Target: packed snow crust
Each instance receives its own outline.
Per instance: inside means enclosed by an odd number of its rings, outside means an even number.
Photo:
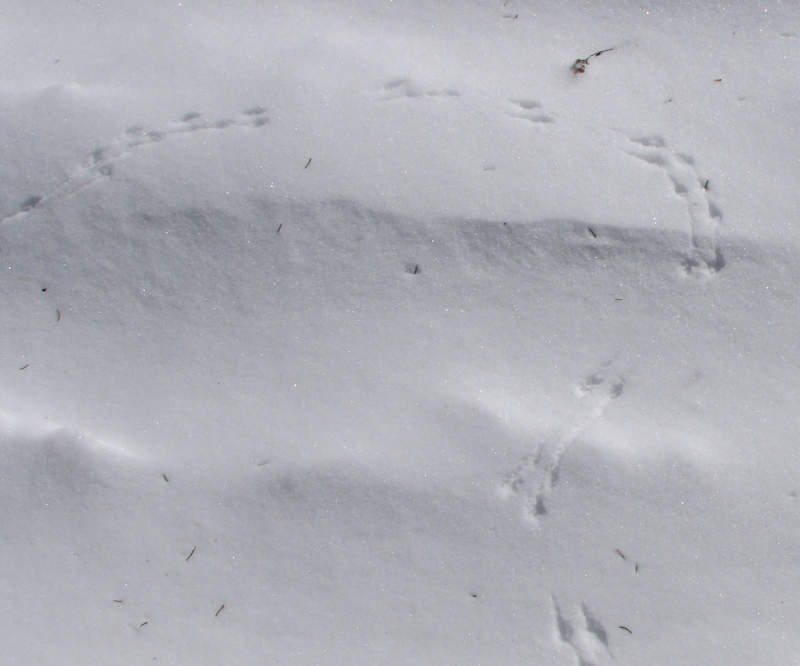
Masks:
[[[4,664],[705,664],[776,664],[800,661],[798,374],[800,253],[797,65],[800,7],[792,3],[525,2],[521,0],[236,2],[32,2],[0,8],[3,80],[0,84],[0,508],[0,569],[5,584],[0,616]],[[569,65],[606,47],[579,75]]]

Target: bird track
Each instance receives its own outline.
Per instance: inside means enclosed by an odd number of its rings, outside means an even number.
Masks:
[[[571,446],[606,410],[611,402],[619,398],[624,392],[625,378],[612,372],[612,363],[608,362],[581,380],[575,388],[579,403],[578,412],[572,424],[561,437],[540,443],[535,451],[522,457],[516,467],[504,477],[499,488],[499,495],[506,500],[516,496],[520,501],[523,519],[535,525],[547,514],[551,496],[560,479],[562,460]]]
[[[0,219],[0,224],[12,221],[49,202],[75,193],[102,179],[112,177],[116,163],[121,159],[147,145],[164,141],[173,135],[203,131],[219,131],[234,127],[247,127],[258,128],[270,123],[264,107],[256,106],[243,111],[235,117],[208,121],[200,112],[187,112],[177,121],[170,122],[163,126],[155,129],[137,125],[129,127],[124,133],[114,138],[107,143],[96,147],[90,151],[69,177],[49,192],[30,196],[21,203],[16,211]]]
[[[577,660],[578,666],[604,666],[611,663],[613,659],[610,649],[608,632],[603,624],[591,611],[585,602],[581,603],[580,610],[568,616],[562,610],[555,595],[551,595],[556,631],[559,640],[573,651]]]
[[[708,196],[709,181],[698,174],[693,157],[687,154],[674,152],[668,148],[665,140],[658,135],[630,138],[632,146],[627,153],[662,170],[670,181],[676,194],[683,198],[687,205],[690,222],[691,253],[682,264],[687,273],[698,271],[714,274],[721,270],[726,264],[718,243],[719,226],[723,216],[721,210]]]
[[[709,181],[699,176],[693,156],[671,150],[664,138],[658,135],[634,136],[613,127],[595,123],[597,128],[623,135],[626,139],[625,152],[663,171],[676,194],[685,201],[688,210],[690,247],[681,265],[687,274],[713,275],[724,269],[726,262],[719,246],[720,223],[723,217],[721,209],[708,195]],[[49,192],[33,194],[21,201],[16,210],[0,219],[0,224],[20,218],[55,199],[73,194],[102,179],[112,177],[117,161],[146,145],[160,142],[172,135],[200,131],[218,131],[233,127],[262,127],[270,122],[263,107],[257,106],[245,110],[233,118],[210,120],[195,111],[187,112],[178,120],[159,128],[133,126],[106,144],[94,148],[68,178]],[[441,89],[424,86],[407,77],[398,77],[383,82],[377,99],[386,102],[394,100],[437,97],[455,99],[461,97],[461,91],[451,87]],[[507,116],[540,126],[561,122],[576,123],[589,128],[592,124],[570,118],[565,115],[546,111],[538,100],[524,96],[507,100],[511,106],[504,112]],[[488,166],[483,171],[492,171],[494,167]]]
[[[634,135],[617,128],[599,123],[589,122],[546,110],[538,99],[526,97],[507,99],[508,106],[504,112],[507,116],[540,126],[552,125],[560,122],[611,132],[624,138],[625,144],[620,148],[626,153],[662,170],[672,185],[674,192],[686,202],[689,221],[688,233],[690,240],[690,249],[681,264],[685,273],[710,276],[722,270],[726,263],[718,242],[720,226],[723,216],[721,209],[708,195],[709,181],[699,175],[694,158],[688,154],[674,151],[669,148],[665,139],[657,135]],[[428,89],[408,78],[399,77],[383,83],[380,99],[385,101],[409,98],[435,97],[439,96],[460,97],[461,93],[454,89]],[[482,171],[494,171],[494,165],[484,166]]]

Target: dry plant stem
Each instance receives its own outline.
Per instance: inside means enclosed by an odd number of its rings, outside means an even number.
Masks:
[[[591,54],[585,58],[580,58],[575,61],[572,66],[571,69],[575,74],[584,73],[589,64],[589,60],[593,57],[598,57],[604,53],[614,50],[614,46],[610,48],[604,49]]]

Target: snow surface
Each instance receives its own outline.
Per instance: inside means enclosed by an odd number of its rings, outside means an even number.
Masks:
[[[798,134],[800,6],[791,2],[540,2],[517,0],[387,0],[54,2],[25,0],[0,7],[0,266],[0,507],[2,664],[391,664],[714,665],[800,663],[800,482],[798,350],[800,259]],[[574,60],[611,46],[578,76],[569,70]]]

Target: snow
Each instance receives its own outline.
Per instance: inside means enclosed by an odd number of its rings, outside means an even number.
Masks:
[[[79,2],[63,5],[31,0],[1,9],[0,160],[0,458],[0,569],[5,583],[0,618],[6,664],[365,664],[766,664],[798,661],[796,554],[800,545],[796,332],[800,323],[797,124],[798,6],[782,2],[676,3],[653,7],[625,1],[543,4],[519,0],[234,2]],[[571,63],[608,47],[576,76]]]

